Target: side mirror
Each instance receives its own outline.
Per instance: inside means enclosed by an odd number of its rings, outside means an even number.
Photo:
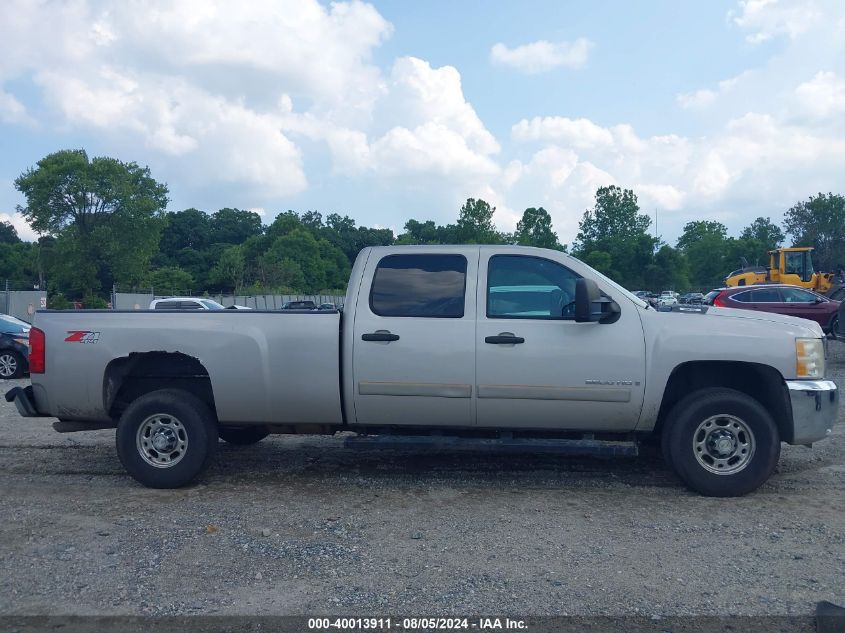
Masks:
[[[575,295],[575,322],[588,322],[611,323],[617,320],[621,311],[617,303],[607,296],[603,295],[594,280],[582,278],[576,280]]]

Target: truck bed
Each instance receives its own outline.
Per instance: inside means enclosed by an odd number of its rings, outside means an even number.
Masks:
[[[225,423],[340,424],[342,420],[339,371],[340,313],[336,311],[311,312],[281,311],[39,311],[34,324],[46,334],[46,372],[33,377],[33,390],[38,410],[63,420],[109,420],[110,384],[115,378],[109,368],[119,367],[141,354],[158,354],[161,359],[173,359],[163,354],[176,354],[197,360],[210,378],[218,421]],[[156,371],[167,376],[166,364]]]

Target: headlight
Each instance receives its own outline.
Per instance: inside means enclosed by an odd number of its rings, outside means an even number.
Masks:
[[[825,371],[825,357],[822,339],[797,338],[796,341],[796,376],[799,378],[806,378],[819,379],[824,377]]]

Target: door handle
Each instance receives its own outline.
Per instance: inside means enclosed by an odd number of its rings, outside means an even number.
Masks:
[[[516,336],[512,334],[503,333],[499,335],[485,337],[485,343],[492,344],[521,344],[525,342],[525,338]]]
[[[390,333],[389,331],[382,330],[371,333],[364,333],[361,337],[363,341],[380,341],[389,342],[399,340],[399,335]]]

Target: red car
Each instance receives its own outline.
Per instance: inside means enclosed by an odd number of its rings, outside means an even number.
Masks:
[[[809,290],[794,286],[785,285],[768,284],[764,285],[742,286],[713,290],[704,299],[705,304],[715,306],[763,311],[804,318],[815,321],[820,324],[824,332],[841,335],[838,324],[839,301],[832,300]]]

